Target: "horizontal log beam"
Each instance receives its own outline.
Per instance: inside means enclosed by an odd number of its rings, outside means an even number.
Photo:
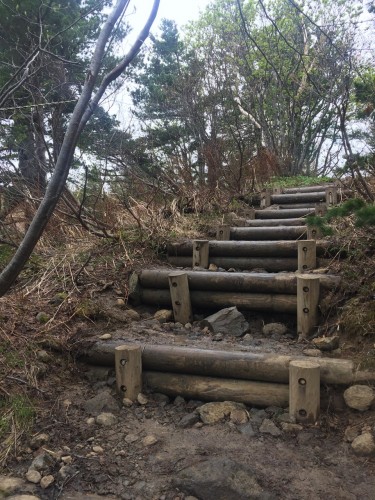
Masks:
[[[293,360],[302,360],[311,359],[304,356],[279,355],[232,351],[211,350],[167,345],[142,345],[142,369],[163,372],[184,373],[188,374],[261,381],[267,382],[288,383],[289,377],[289,363]],[[315,357],[314,362],[319,363],[322,383],[348,385],[357,379],[354,370],[354,364],[351,360]],[[123,339],[113,341],[100,341],[94,344],[90,349],[85,352],[84,357],[88,362],[104,366],[114,366],[115,352],[116,347],[125,343]]]
[[[208,242],[208,260],[214,257],[273,257],[277,258],[284,257],[297,257],[298,251],[298,242],[293,240],[280,241],[219,241],[213,240]],[[190,241],[184,241],[186,242],[168,244],[167,250],[168,256],[193,256],[194,243]],[[327,241],[317,242],[317,256],[323,256],[330,245]]]
[[[318,192],[298,193],[276,194],[271,195],[271,200],[272,204],[281,205],[288,204],[311,203],[325,202],[326,198],[326,191],[316,191]]]
[[[317,192],[327,189],[325,188],[335,187],[335,184],[324,184],[322,185],[304,186],[289,188],[282,188],[282,193],[288,194],[301,193],[308,193]]]
[[[243,403],[252,406],[266,407],[268,406],[287,407],[289,400],[289,389],[287,384],[277,384],[218,378],[190,375],[169,373],[153,372],[146,371],[143,375],[144,384],[153,391],[173,396],[179,395],[191,399],[196,399],[206,401],[231,401]]]
[[[281,211],[285,210],[296,209],[312,210],[312,208],[315,212],[315,207],[316,203],[292,203],[288,204],[286,203],[282,205],[281,204],[279,205],[278,206]]]
[[[232,227],[230,233],[231,240],[249,240],[253,241],[276,240],[289,240],[306,239],[307,230],[305,226],[283,226],[279,227],[241,227],[240,228]]]
[[[315,208],[303,209],[297,208],[292,209],[274,210],[269,209],[267,210],[255,210],[255,219],[277,219],[292,218],[305,217],[306,215],[315,214]]]
[[[289,226],[302,226],[307,222],[302,218],[286,218],[284,219],[267,219],[245,219],[245,227],[256,227]]]
[[[270,293],[297,294],[297,275],[294,273],[242,273],[235,272],[231,273],[225,273],[205,271],[186,271],[190,291],[196,290],[207,291],[211,290],[216,291],[221,291],[245,293],[255,292],[264,293]],[[142,271],[136,276],[141,287],[145,288],[168,289],[169,287],[168,281],[169,269],[154,269]],[[322,289],[334,289],[338,287],[341,280],[339,276],[334,276],[323,274],[319,276]]]
[[[206,291],[192,290],[190,293],[191,303],[195,308],[204,309],[215,309],[234,306],[241,310],[256,311],[268,311],[293,314],[296,314],[297,308],[297,298],[295,295],[275,294],[245,293],[226,292],[216,291]],[[159,289],[147,289],[141,288],[139,294],[139,299],[142,303],[162,307],[171,307],[171,298],[169,290]]]
[[[209,259],[210,264],[214,264],[218,267],[225,269],[231,269],[231,268],[243,270],[262,269],[268,272],[296,271],[298,267],[298,259],[296,258],[265,258],[252,258],[220,257],[212,257]],[[170,265],[177,267],[192,267],[192,261],[191,257],[183,256],[171,256],[167,259]]]

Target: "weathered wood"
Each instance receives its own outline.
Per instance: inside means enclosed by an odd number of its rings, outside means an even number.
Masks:
[[[175,321],[184,324],[191,322],[193,317],[187,274],[184,272],[173,272],[168,274],[170,296],[169,305],[172,305]],[[144,291],[142,291],[142,301],[144,301]]]
[[[282,226],[302,226],[307,222],[302,218],[287,218],[285,219],[257,219],[253,220],[249,219],[245,219],[244,226],[249,227],[259,227]]]
[[[216,234],[216,239],[221,241],[230,240],[230,225],[226,224],[224,225],[220,225],[217,227]]]
[[[285,407],[288,405],[289,395],[288,385],[219,378],[170,373],[152,372],[146,371],[144,374],[144,381],[147,387],[151,390],[172,396],[180,395],[187,398],[208,401],[231,401],[244,403],[250,405],[262,407],[272,406]]]
[[[250,240],[254,241],[265,240],[294,240],[304,238],[306,238],[307,231],[305,226],[284,226],[280,227],[248,227],[234,228],[232,227],[230,232],[231,240]]]
[[[185,271],[188,277],[189,288],[191,293],[194,290],[208,291],[211,290],[220,291],[246,293],[256,292],[263,293],[270,293],[297,294],[297,275],[293,273],[243,273],[235,272],[231,273],[202,271]],[[137,273],[139,285],[136,289],[145,288],[169,289],[168,275],[170,274],[170,269],[152,269],[141,271],[138,275]],[[322,289],[336,289],[340,284],[341,278],[338,276],[324,274],[319,275]]]
[[[297,309],[297,299],[295,295],[275,294],[243,293],[192,290],[190,293],[191,303],[194,307],[202,309],[214,309],[235,306],[240,310],[270,311],[295,314]],[[172,302],[169,290],[155,289],[142,289],[142,303],[153,305],[170,307]]]
[[[290,188],[285,188],[283,189],[283,193],[289,194],[296,193],[308,193],[322,191],[326,189],[327,188],[334,187],[334,183],[330,184],[322,185],[307,186],[303,186]]]
[[[318,226],[312,225],[311,226],[307,226],[307,240],[311,240],[315,239],[316,240],[322,238],[322,233],[321,229]]]
[[[289,412],[290,416],[294,417],[297,422],[314,424],[318,419],[320,411],[320,367],[317,362],[309,360],[292,360],[290,364],[289,395]]]
[[[317,246],[315,240],[306,240],[297,242],[298,246],[298,272],[302,273],[316,268],[317,262]]]
[[[213,240],[208,242],[210,250],[210,257],[288,257],[297,257],[298,253],[298,248],[299,242],[292,240],[266,241],[241,241],[237,240],[225,241],[219,241]],[[168,254],[174,256],[192,256],[194,245],[191,241],[186,241],[179,243],[173,243],[167,246],[167,250]],[[322,241],[317,242],[313,240],[319,256],[323,255],[330,249],[330,242]]]
[[[337,205],[338,201],[338,191],[337,187],[331,187],[326,189],[326,202],[328,207],[334,206]]]
[[[280,205],[280,209],[284,204],[299,204],[301,203],[306,204],[313,203],[324,202],[326,198],[326,190],[321,190],[316,192],[302,193],[275,194],[271,196],[271,200],[272,204]]]
[[[314,210],[315,210],[315,204],[314,202],[310,203],[304,202],[306,203],[292,203],[288,204],[286,203],[281,205],[277,205],[279,206],[280,211],[294,209]]]
[[[293,218],[304,217],[307,215],[315,213],[315,208],[310,208],[306,209],[294,208],[295,209],[271,210],[272,209],[265,210],[255,210],[255,219],[276,219]]]
[[[268,190],[266,190],[261,192],[260,205],[260,207],[264,209],[265,208],[269,207],[272,203],[271,202],[271,192]]]
[[[255,218],[255,209],[253,208],[249,208],[247,209],[242,209],[240,213],[240,216],[243,218],[251,220]]]
[[[316,276],[303,275],[305,276],[297,276],[297,332],[300,339],[304,339],[313,332],[313,328],[317,326],[318,311],[318,307],[320,291],[320,278]]]
[[[192,267],[196,267],[207,268],[209,267],[209,240],[195,240],[192,242],[193,256],[193,262]]]
[[[273,195],[278,194],[282,194],[283,190],[281,187],[273,187],[272,189],[272,193]]]
[[[143,345],[142,350],[142,364],[144,370],[202,375],[216,377],[232,378],[283,383],[289,383],[289,365],[292,360],[306,360],[306,357],[233,351],[210,350],[168,345]],[[354,364],[350,359],[320,358],[314,358],[314,362],[319,363],[322,383],[350,385],[358,374],[354,372]],[[107,366],[114,366],[114,351],[116,346],[125,340],[100,341],[93,345],[85,354],[85,359],[92,363]],[[362,371],[360,381],[365,379]]]
[[[325,203],[317,203],[315,206],[315,215],[321,217],[322,217],[326,214],[327,210],[327,204]]]
[[[115,348],[115,362],[116,382],[117,390],[121,397],[129,399],[132,401],[136,400],[138,395],[142,390],[142,361],[141,346],[137,345],[122,345]]]
[[[215,265],[220,268],[227,269],[233,268],[237,270],[244,270],[263,269],[270,272],[293,271],[297,270],[298,264],[298,258],[279,258],[279,259],[268,257],[270,258],[253,258],[219,257],[210,257],[210,263]],[[168,262],[175,267],[191,267],[191,258],[182,256],[180,257],[168,257]]]

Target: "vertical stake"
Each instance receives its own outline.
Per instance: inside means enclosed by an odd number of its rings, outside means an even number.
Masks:
[[[130,399],[131,401],[135,401],[138,395],[142,390],[142,369],[141,346],[137,345],[123,345],[115,348],[115,360],[116,382],[117,390],[121,397]]]
[[[282,194],[283,190],[281,187],[274,187],[272,190],[272,194]]]
[[[319,296],[320,292],[320,280],[318,276],[308,276],[297,276],[297,331],[299,339],[305,339],[310,334],[311,334],[314,328],[317,324]]]
[[[337,191],[337,187],[326,188],[326,203],[328,207],[332,206],[337,205],[338,201]]]
[[[193,240],[193,262],[192,267],[199,267],[207,269],[209,265],[209,240]]]
[[[224,241],[230,240],[230,226],[228,225],[220,225],[217,227],[216,238],[217,240]]]
[[[271,206],[271,195],[270,191],[266,190],[266,191],[261,192],[261,197],[260,208],[262,208],[263,209],[268,207]]]
[[[320,411],[320,365],[314,361],[306,360],[295,360],[290,362],[289,367],[289,413],[291,417],[295,417],[297,422],[314,424],[318,419]]]
[[[242,211],[242,214],[241,214],[243,218],[253,220],[251,219],[255,219],[255,210],[254,208],[250,208]]]
[[[307,240],[312,240],[312,239],[316,240],[322,237],[322,233],[320,228],[316,226],[308,226],[307,229]]]
[[[316,240],[303,240],[298,242],[298,272],[302,273],[308,270],[315,269],[317,264],[316,253]]]
[[[321,217],[322,217],[326,214],[327,210],[327,204],[325,203],[318,203],[316,204],[315,205],[315,215]]]
[[[177,272],[170,273],[168,277],[173,311],[175,322],[179,322],[184,325],[191,322],[193,317],[189,290],[188,277],[187,273],[175,271]]]

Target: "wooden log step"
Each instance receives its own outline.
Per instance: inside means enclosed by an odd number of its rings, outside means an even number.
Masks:
[[[220,257],[210,257],[210,263],[224,269],[231,269],[231,268],[244,270],[263,269],[268,272],[295,271],[298,269],[298,258],[277,258],[266,257],[262,258]],[[168,263],[176,267],[192,267],[192,258],[185,256],[167,256]]]
[[[253,241],[278,240],[289,240],[306,239],[307,234],[307,230],[305,226],[276,226],[274,227],[232,227],[230,230],[230,238],[233,240],[249,240]]]
[[[207,291],[211,290],[233,292],[247,292],[297,294],[297,275],[294,273],[244,273],[237,272],[229,273],[224,273],[205,271],[183,271],[187,274],[189,287],[190,291],[195,290]],[[168,269],[152,269],[150,270],[144,270],[139,273],[134,273],[131,280],[133,284],[130,293],[138,286],[144,288],[169,289],[168,277],[171,271]],[[319,274],[321,287],[324,289],[336,289],[340,284],[341,278],[337,276],[323,274]]]
[[[149,370],[163,372],[184,373],[188,374],[261,381],[267,382],[288,383],[289,377],[289,365],[291,361],[311,359],[304,356],[279,355],[234,351],[212,350],[168,345],[142,345],[142,365],[144,370]],[[354,371],[354,364],[352,360],[316,357],[312,359],[320,365],[321,383],[349,385],[358,378]],[[115,348],[125,343],[123,339],[114,341],[99,341],[84,353],[84,359],[91,363],[106,366],[114,366]]]
[[[198,376],[192,375],[155,372],[150,372],[146,371],[143,375],[144,384],[152,391],[173,396],[179,395],[189,399],[194,399],[206,401],[231,401],[243,403],[252,406],[256,406],[265,407],[269,406],[286,407],[289,401],[289,387],[285,384],[276,384],[229,379]]]
[[[245,227],[256,227],[289,226],[302,226],[307,222],[302,218],[287,218],[285,219],[267,219],[245,219]]]
[[[297,308],[297,295],[272,294],[223,292],[219,291],[206,291],[192,290],[190,293],[191,305],[198,309],[215,309],[234,306],[241,310],[254,311],[268,311],[292,314],[296,314]],[[170,290],[152,289],[141,288],[138,295],[138,300],[145,304],[152,305],[159,307],[166,307],[170,308],[172,304]]]
[[[311,209],[315,209],[315,203],[292,203],[288,204],[278,205],[279,209],[281,210],[300,209],[304,209],[306,210]]]
[[[313,208],[303,209],[299,208],[278,210],[273,210],[269,209],[263,210],[255,210],[255,219],[276,219],[293,218],[304,217],[311,214],[315,214],[315,207]]]
[[[326,189],[335,187],[335,184],[326,184],[322,185],[304,186],[289,188],[282,188],[282,193],[288,194],[301,193],[309,193],[323,191]]]
[[[302,203],[304,204],[325,202],[326,198],[326,194],[325,190],[321,191],[312,192],[304,193],[298,193],[276,194],[271,194],[271,203],[277,205],[294,204],[298,204]]]
[[[273,257],[277,258],[284,257],[297,257],[298,253],[298,241],[285,240],[273,241],[221,241],[213,240],[208,242],[208,260],[210,261],[212,257]],[[193,248],[194,244],[191,240],[179,243],[172,243],[168,245],[167,252],[169,256],[193,256]],[[329,242],[321,241],[316,243],[316,251],[318,256],[324,255],[329,246]]]

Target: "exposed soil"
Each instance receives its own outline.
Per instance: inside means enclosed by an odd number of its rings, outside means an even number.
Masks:
[[[331,388],[319,424],[275,436],[258,431],[262,419],[272,419],[280,430],[280,409],[270,408],[264,410],[247,408],[251,426],[228,419],[213,425],[205,425],[192,415],[201,402],[169,399],[158,394],[146,394],[147,404],[122,405],[115,391],[114,370],[89,366],[76,359],[75,354],[105,333],[110,333],[113,339],[123,338],[128,341],[276,353],[300,354],[308,345],[296,342],[294,321],[285,317],[248,315],[252,332],[241,340],[229,336],[215,342],[213,334],[205,333],[197,326],[190,329],[171,323],[161,325],[151,318],[154,310],[140,310],[141,320],[125,324],[112,319],[121,315],[121,307],[115,305],[117,298],[112,289],[101,293],[101,301],[114,311],[111,321],[82,322],[75,326],[77,333],[70,338],[70,355],[53,351],[51,339],[38,347],[47,350],[50,359],[37,363],[39,369],[37,394],[41,409],[29,435],[22,438],[15,458],[8,461],[5,474],[23,478],[36,455],[48,452],[55,460],[44,474],[52,474],[56,480],[47,490],[26,482],[20,491],[32,493],[43,499],[72,499],[97,498],[88,494],[121,499],[147,499],[183,500],[193,494],[197,498],[216,498],[202,491],[182,487],[176,481],[182,472],[195,464],[205,464],[215,457],[229,459],[244,466],[253,473],[261,487],[270,494],[267,498],[310,500],[324,497],[335,499],[375,499],[375,457],[357,457],[343,436],[348,426],[360,434],[364,430],[375,431],[375,409],[362,413],[347,409],[343,403],[340,388]],[[264,338],[261,332],[262,322],[276,321],[285,321],[289,329],[287,335]],[[116,416],[117,421],[108,427],[101,426],[92,419],[104,410]],[[31,450],[30,441],[39,433],[46,433],[50,437],[41,447]],[[107,403],[88,412],[86,403],[99,394],[98,399]],[[230,493],[218,498],[266,498],[261,496],[251,496],[250,491],[248,497]],[[62,478],[62,456],[72,457]],[[4,379],[4,391],[12,381]],[[224,485],[218,484],[218,489],[225,492]],[[36,328],[32,335],[38,336]]]

